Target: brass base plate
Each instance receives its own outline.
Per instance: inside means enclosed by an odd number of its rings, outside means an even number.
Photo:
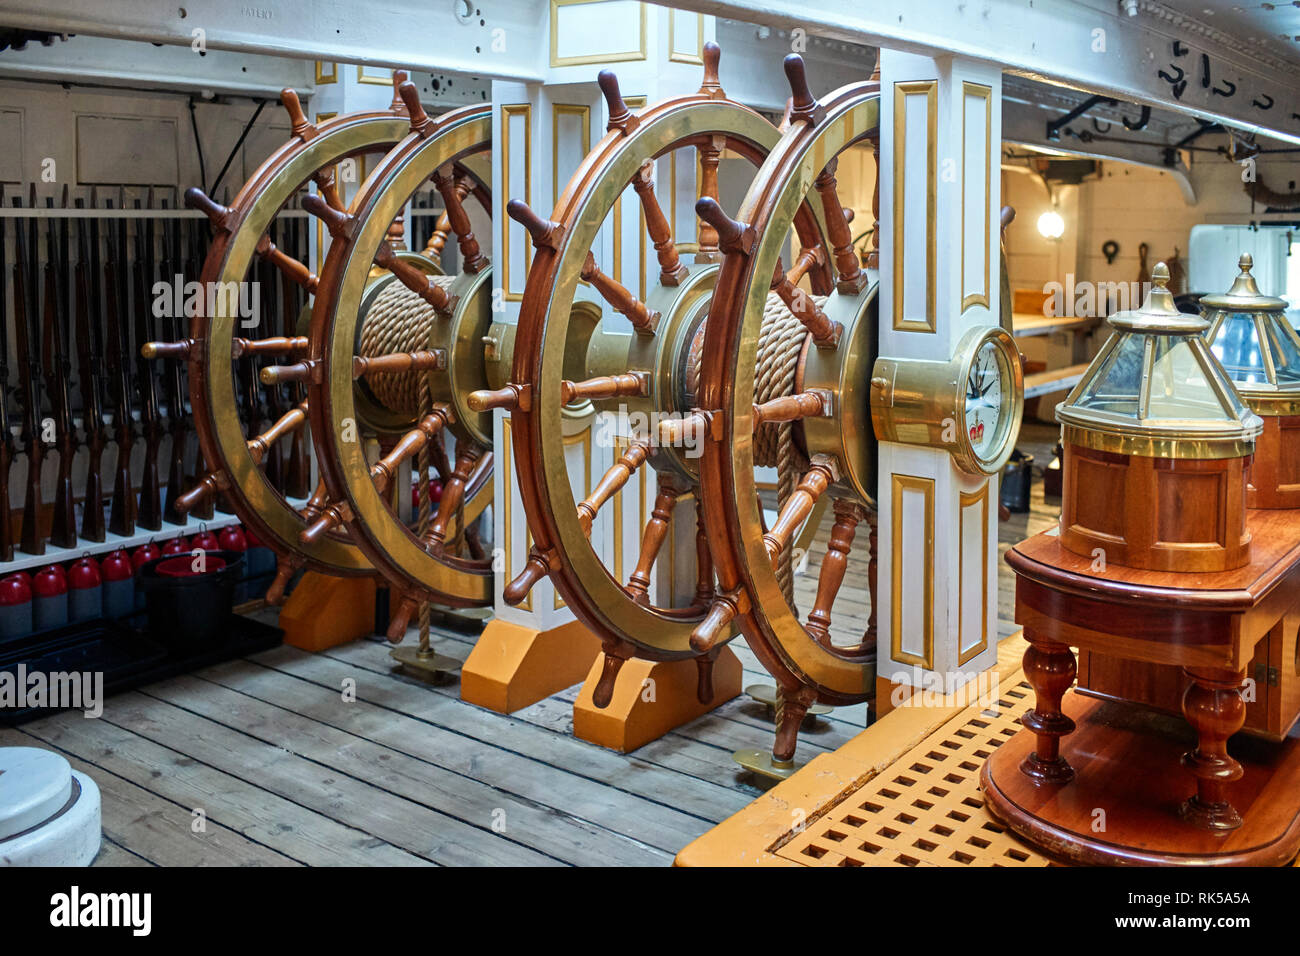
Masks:
[[[792,761],[787,765],[779,765],[774,762],[772,754],[768,751],[752,749],[744,749],[733,753],[732,758],[737,764],[746,770],[764,778],[778,781],[787,779],[799,769],[799,765]]]
[[[431,679],[453,675],[459,672],[462,663],[458,660],[432,651],[422,656],[417,645],[407,645],[393,648],[389,653],[392,658],[413,674]]]

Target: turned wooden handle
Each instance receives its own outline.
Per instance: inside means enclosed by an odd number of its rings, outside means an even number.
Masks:
[[[819,348],[833,348],[837,347],[843,328],[841,324],[830,319],[816,304],[810,294],[795,288],[782,268],[782,264],[778,258],[771,286],[795,318],[803,324]]]
[[[232,358],[239,358],[247,355],[285,354],[307,350],[309,340],[305,337],[289,337],[281,336],[254,340],[239,338],[232,339]]]
[[[696,203],[696,214],[714,229],[718,237],[718,244],[721,251],[728,254],[738,252],[747,256],[751,252],[756,238],[753,228],[728,217],[716,200],[708,196],[703,196]]]
[[[306,422],[308,411],[308,403],[304,401],[286,413],[262,434],[247,442],[248,449],[256,464],[260,465],[270,447],[283,436]]]
[[[308,382],[312,380],[315,367],[315,363],[309,359],[292,365],[268,366],[262,368],[259,374],[260,380],[264,385],[271,386],[292,382]]]
[[[579,276],[584,280],[591,283],[614,311],[624,315],[638,332],[653,332],[659,317],[658,313],[653,313],[624,286],[604,273],[597,265],[593,255],[589,250]]]
[[[294,89],[286,87],[281,91],[280,100],[289,116],[292,134],[305,142],[316,135],[316,128],[307,118],[302,108],[299,97]]]
[[[277,558],[276,574],[265,595],[265,600],[269,606],[278,606],[283,603],[286,589],[291,578],[301,565],[301,562],[290,557],[283,556]]]
[[[213,200],[201,189],[197,187],[189,187],[184,194],[184,203],[189,208],[198,210],[205,214],[214,230],[229,231],[228,224],[229,209]]]
[[[350,507],[344,502],[336,502],[325,509],[323,513],[316,520],[300,533],[299,540],[301,544],[309,546],[316,544],[329,533],[345,524],[350,516]]]
[[[689,439],[696,440],[706,435],[710,420],[704,413],[696,411],[679,419],[673,418],[662,419],[658,426],[658,435],[660,444],[666,446],[675,446]]]
[[[700,95],[707,95],[717,99],[723,96],[719,73],[721,51],[720,47],[715,41],[707,41],[704,45],[702,52],[703,68],[703,80],[699,91]]]
[[[177,497],[174,503],[176,510],[183,514],[188,513],[221,490],[221,483],[220,472],[210,472],[202,477],[195,486]]]
[[[467,405],[472,411],[483,412],[498,408],[513,411],[513,410],[528,411],[531,406],[529,399],[532,387],[510,383],[502,388],[494,390],[476,390],[467,397]]]
[[[525,566],[519,575],[506,585],[503,590],[503,601],[512,606],[517,606],[526,599],[533,586],[550,573],[547,563],[540,553],[534,549],[530,554]]]
[[[580,382],[561,381],[561,401],[565,404],[584,399],[593,400],[600,400],[618,397],[643,395],[646,381],[644,376],[631,373],[622,373],[617,375],[597,377]]]
[[[386,632],[386,638],[390,643],[397,644],[402,641],[409,626],[411,618],[418,612],[418,605],[415,600],[404,596],[400,600],[396,609],[391,615]]]
[[[753,406],[754,426],[766,423],[793,421],[807,417],[823,415],[825,408],[823,397],[815,392],[802,392],[780,397]]]
[[[518,199],[511,199],[507,205],[507,214],[527,230],[536,248],[546,247],[555,248],[563,234],[563,225],[542,218],[523,201]]]
[[[411,131],[423,135],[433,123],[420,102],[417,86],[407,79],[397,85],[397,93],[405,107],[410,120]]]
[[[189,360],[195,342],[191,338],[173,342],[146,342],[141,346],[140,355],[146,359],[164,359]]]
[[[439,350],[421,350],[409,353],[398,352],[369,357],[353,356],[353,378],[357,379],[365,375],[392,374],[413,371],[437,370],[445,365],[445,353]]]
[[[819,122],[824,111],[811,92],[807,81],[805,65],[802,57],[797,54],[790,54],[785,58],[783,66],[792,94],[790,117],[791,122],[800,121],[814,123]]]
[[[318,218],[324,223],[332,238],[337,239],[348,239],[354,219],[349,213],[335,207],[321,194],[307,194],[301,201],[302,208]]]
[[[607,131],[618,129],[626,135],[636,128],[637,123],[622,97],[617,76],[613,71],[606,69],[598,73],[598,85],[606,101],[609,117],[607,123]]]
[[[716,595],[704,619],[692,631],[689,641],[692,648],[700,653],[705,653],[713,649],[728,633],[729,625],[738,613],[735,604],[725,595]]]

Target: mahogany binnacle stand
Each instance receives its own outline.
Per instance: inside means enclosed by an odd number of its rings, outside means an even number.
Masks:
[[[1282,865],[1300,852],[1300,740],[1268,741],[1240,738],[1229,741],[1246,720],[1242,686],[1257,643],[1282,621],[1294,622],[1300,614],[1300,511],[1250,511],[1246,522],[1253,541],[1251,563],[1236,570],[1197,574],[1139,570],[1112,565],[1098,570],[1094,561],[1066,550],[1054,532],[1037,535],[1009,551],[1006,559],[1017,575],[1016,616],[1030,645],[1024,656],[1024,675],[1035,691],[1035,705],[1022,719],[1025,729],[998,747],[981,772],[988,809],[1028,841],[1073,862],[1097,864],[1197,864]],[[1077,672],[1073,647],[1122,659],[1181,667],[1188,682],[1182,704],[1184,724],[1129,702],[1091,700],[1069,690]]]

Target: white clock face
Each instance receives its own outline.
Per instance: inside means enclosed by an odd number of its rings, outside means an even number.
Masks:
[[[964,405],[966,439],[975,455],[982,460],[989,460],[995,456],[1001,441],[1000,433],[1006,406],[1004,399],[1004,387],[1008,377],[1004,353],[993,340],[983,342],[973,358],[965,388]]]

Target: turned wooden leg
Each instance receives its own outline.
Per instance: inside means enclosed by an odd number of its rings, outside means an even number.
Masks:
[[[1062,713],[1061,704],[1064,695],[1075,680],[1077,669],[1075,656],[1067,645],[1043,639],[1026,626],[1024,633],[1030,644],[1024,655],[1023,667],[1026,678],[1034,689],[1036,697],[1034,708],[1023,715],[1022,722],[1036,737],[1036,750],[1021,763],[1021,771],[1038,782],[1063,783],[1073,779],[1074,771],[1060,753],[1060,738],[1076,729],[1074,721]]]
[[[1241,764],[1227,753],[1226,741],[1243,726],[1245,719],[1245,704],[1240,693],[1246,672],[1212,668],[1184,668],[1184,672],[1191,681],[1184,694],[1182,705],[1184,716],[1199,736],[1197,748],[1183,755],[1182,764],[1196,777],[1197,793],[1185,802],[1181,811],[1184,819],[1201,829],[1228,830],[1242,826],[1242,817],[1226,798],[1226,785],[1240,779],[1244,773]]]

